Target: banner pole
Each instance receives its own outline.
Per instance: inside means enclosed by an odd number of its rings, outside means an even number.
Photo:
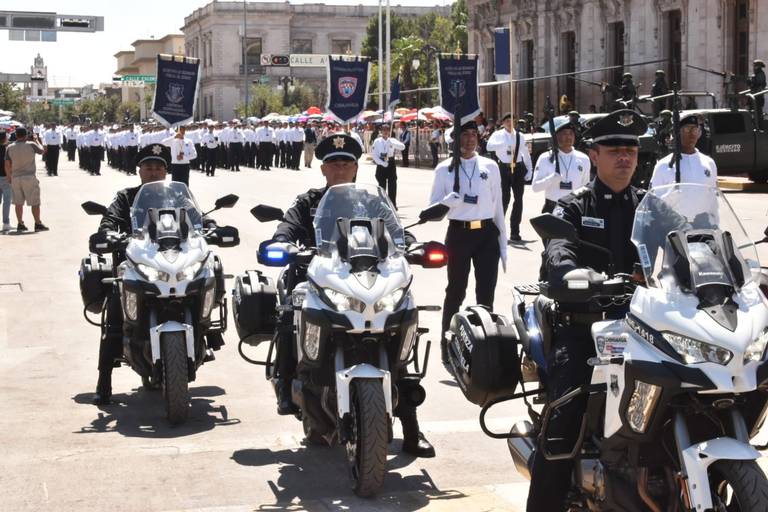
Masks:
[[[514,128],[516,119],[515,98],[515,84],[513,78],[513,56],[512,45],[513,41],[512,30],[512,21],[510,17],[508,26],[509,36],[509,77],[510,99],[510,111],[512,118],[511,120]],[[513,166],[514,168],[514,161]]]

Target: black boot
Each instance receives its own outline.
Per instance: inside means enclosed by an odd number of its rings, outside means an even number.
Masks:
[[[298,413],[299,411],[296,405],[292,402],[291,391],[291,385],[289,380],[278,379],[276,383],[276,390],[278,406],[276,411],[280,415],[292,415]]]
[[[449,357],[447,341],[444,337],[440,340],[441,358],[442,364],[447,368],[449,364]]]
[[[99,376],[95,395],[92,402],[96,405],[107,405],[111,403],[112,388],[111,383],[111,369],[106,371],[102,370],[99,371]]]
[[[412,410],[400,417],[403,433],[403,438],[402,451],[420,458],[430,458],[435,457],[435,452],[434,448],[426,439],[423,434],[419,431],[419,427],[415,409]]]

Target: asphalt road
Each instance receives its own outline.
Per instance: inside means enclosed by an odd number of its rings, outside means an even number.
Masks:
[[[91,177],[64,160],[56,179],[40,171],[43,219],[51,232],[0,237],[0,373],[3,384],[3,412],[0,416],[0,508],[4,510],[222,510],[457,510],[523,510],[528,483],[515,471],[504,441],[489,439],[479,430],[478,407],[466,401],[439,362],[439,351],[435,345],[426,381],[427,401],[419,410],[421,428],[436,447],[436,459],[416,459],[400,454],[400,424],[395,425],[395,440],[390,447],[389,472],[380,496],[372,500],[357,500],[350,490],[341,448],[303,447],[301,424],[293,418],[276,415],[274,393],[264,378],[263,368],[246,364],[236,352],[237,336],[232,324],[215,362],[202,366],[191,386],[192,409],[188,423],[172,429],[166,422],[160,393],[141,390],[139,377],[126,366],[114,371],[113,387],[117,404],[101,407],[90,405],[97,376],[98,329],[84,322],[76,272],[99,219],[86,216],[79,206],[86,199],[109,204],[116,190],[138,183],[138,179],[104,168],[102,177]],[[257,266],[255,254],[259,242],[269,237],[276,226],[260,224],[248,214],[251,207],[261,203],[287,208],[296,194],[323,183],[317,161],[311,170],[262,172],[244,168],[241,174],[220,170],[214,179],[193,171],[190,186],[202,208],[211,207],[216,198],[231,192],[241,196],[235,208],[215,213],[218,222],[239,227],[242,240],[240,247],[218,250],[227,273],[237,274]],[[528,224],[521,233],[529,243],[509,249],[509,266],[498,283],[496,310],[509,311],[512,286],[537,280],[541,244]],[[423,170],[399,169],[399,202],[404,223],[412,222],[427,203],[433,173]],[[765,194],[731,193],[729,197],[751,236],[760,238],[767,222]],[[415,269],[414,292],[419,304],[442,304],[446,270]],[[522,403],[498,407],[490,424],[501,430],[525,415]],[[446,222],[419,226],[412,231],[421,240],[443,240]],[[525,219],[539,212],[544,198],[526,191]],[[422,323],[431,329],[434,342],[440,313],[422,313]],[[360,182],[374,183],[374,167],[365,162],[358,173]]]

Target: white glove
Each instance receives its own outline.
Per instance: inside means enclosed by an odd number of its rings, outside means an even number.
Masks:
[[[461,196],[456,192],[451,192],[445,196],[440,202],[441,203],[449,207],[452,207],[461,204],[462,200]]]

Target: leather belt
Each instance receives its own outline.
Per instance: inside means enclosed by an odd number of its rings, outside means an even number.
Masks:
[[[493,223],[493,219],[483,219],[481,220],[464,221],[456,220],[450,220],[449,225],[465,229],[474,230],[481,229],[488,226]]]

